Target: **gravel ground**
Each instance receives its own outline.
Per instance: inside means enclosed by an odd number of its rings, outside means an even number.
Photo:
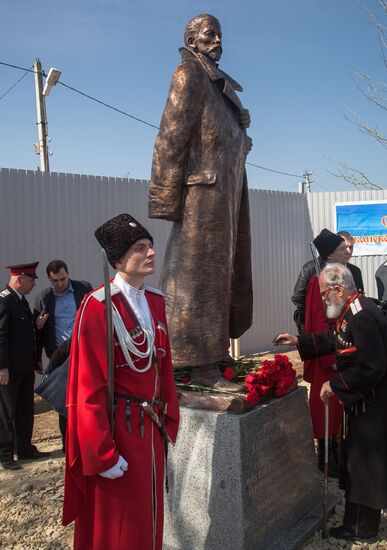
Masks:
[[[11,472],[0,470],[0,549],[5,550],[48,550],[71,549],[73,530],[71,526],[66,528],[61,525],[61,513],[63,494],[63,479],[64,459],[61,450],[61,441],[57,423],[57,414],[47,408],[46,404],[37,398],[34,434],[34,442],[40,450],[51,451],[52,455],[49,459],[34,461],[22,461],[23,470]],[[321,537],[321,531],[317,531],[311,539],[303,546],[303,550],[328,549],[387,549],[387,512],[382,519],[379,540],[373,544],[356,543],[352,544],[330,538],[324,541]],[[343,504],[336,505],[335,514],[329,520],[329,527],[341,524],[343,513]],[[297,353],[293,352],[289,354],[298,373],[301,374],[301,365]],[[335,480],[329,482],[329,492],[343,496],[338,488]]]
[[[0,548],[6,550],[55,550],[72,548],[72,527],[62,527],[61,522],[61,512],[63,496],[63,478],[64,460],[61,448],[61,440],[58,428],[58,415],[46,407],[44,402],[37,401],[34,431],[34,442],[40,450],[53,452],[49,459],[29,461],[25,460],[20,461],[24,469],[15,471],[8,471],[0,470]]]

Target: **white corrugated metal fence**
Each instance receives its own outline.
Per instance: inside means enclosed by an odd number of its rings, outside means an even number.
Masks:
[[[0,283],[3,287],[8,279],[7,264],[39,260],[37,291],[47,286],[45,267],[51,259],[63,259],[68,264],[72,278],[88,280],[95,286],[102,281],[102,265],[99,245],[94,237],[94,229],[108,219],[122,212],[129,212],[148,228],[154,237],[158,261],[157,272],[148,282],[156,287],[170,227],[168,222],[147,219],[148,181],[139,180],[7,169],[0,169]],[[300,267],[309,257],[308,241],[324,226],[334,230],[333,206],[335,201],[356,200],[359,192],[347,193],[321,193],[306,195],[251,189],[250,194],[251,224],[253,247],[252,257],[254,294],[254,325],[241,339],[241,352],[245,354],[269,349],[273,336],[277,331],[294,328],[292,320],[293,308],[290,298]],[[374,272],[384,258],[369,257],[353,261],[361,267],[368,292],[372,294]],[[387,192],[366,192],[361,200],[386,198]],[[30,303],[34,303],[32,293]]]

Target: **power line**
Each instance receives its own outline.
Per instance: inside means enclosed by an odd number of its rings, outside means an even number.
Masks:
[[[85,97],[102,105],[128,117],[132,119],[159,130],[159,127],[124,111],[106,103],[69,85],[68,85],[61,81],[58,81],[57,84],[61,84],[62,86],[71,90]],[[26,73],[30,72],[35,73],[36,71],[29,69],[24,68],[16,65],[3,62],[0,61],[0,64],[6,66],[25,71]],[[43,69],[42,74],[45,78],[47,76]]]
[[[102,105],[128,117],[132,119],[159,130],[159,127],[144,120],[106,103],[69,85],[68,85],[61,81],[58,81],[57,83],[85,97]],[[35,73],[36,71],[22,67],[16,65],[3,62],[0,61],[0,64],[6,66],[17,69],[27,72]],[[43,69],[42,74],[45,78],[47,76]]]
[[[56,83],[62,85],[62,86],[104,106],[121,114],[155,129],[159,130],[159,127],[140,118],[130,114],[107,103],[66,84],[60,80]],[[297,175],[273,169],[258,165],[250,162],[245,163],[249,165],[259,169],[291,177],[300,178],[304,177],[301,175]],[[6,66],[25,71],[34,73],[34,70],[24,68],[16,65],[3,62],[0,61],[0,65]],[[43,76],[47,76],[43,69],[42,74]]]
[[[34,73],[37,71],[34,71],[31,67],[30,69],[7,63],[0,61],[0,64],[6,66],[17,69],[22,70],[26,72]],[[46,75],[43,70],[42,72],[43,76],[47,76]]]
[[[319,181],[322,181],[331,188],[331,190],[321,184],[316,182],[316,186],[317,185],[329,192],[333,192],[337,190],[336,187],[325,179],[320,177],[320,176],[315,173],[314,174]]]
[[[59,80],[57,84],[60,84],[65,87],[85,97],[102,105],[128,117],[158,130],[161,129],[155,125],[137,117],[130,114],[124,111],[106,103],[75,88],[66,84]],[[300,178],[304,177],[298,175],[292,174],[268,168],[254,164],[255,163],[245,162],[254,167],[268,171],[292,177]]]
[[[24,79],[27,74],[29,74],[30,70],[26,70],[26,72],[11,86],[0,96],[0,100],[1,100],[13,89]]]
[[[317,186],[328,192],[330,192],[329,189],[324,186],[323,185],[319,183],[318,183],[315,179],[314,184]]]
[[[142,123],[158,130],[159,127],[146,121],[142,119],[132,115],[122,110],[108,104],[100,100],[70,86],[58,80],[57,84],[60,84],[65,87],[83,96],[104,106],[126,116],[132,119]]]
[[[284,175],[297,178],[303,178],[303,175],[299,175],[291,174],[286,172],[280,171],[273,169],[267,168],[250,162],[246,162],[246,164],[263,170],[273,172],[275,173]]]

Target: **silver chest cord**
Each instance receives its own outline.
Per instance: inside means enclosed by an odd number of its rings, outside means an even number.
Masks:
[[[112,309],[113,325],[124,356],[130,368],[137,373],[144,373],[148,371],[152,364],[152,360],[154,348],[154,335],[153,331],[143,328],[144,339],[140,342],[135,342],[128,332],[116,307],[113,302]],[[131,357],[130,353],[139,358],[143,359],[148,357],[147,365],[142,370],[136,367]],[[147,342],[147,349],[143,352],[139,350],[137,346],[142,346]]]

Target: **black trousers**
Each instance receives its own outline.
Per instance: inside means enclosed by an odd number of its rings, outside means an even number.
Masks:
[[[14,453],[19,454],[29,454],[36,448],[31,444],[34,416],[34,386],[35,372],[12,374],[7,385],[0,385],[0,462],[10,460],[14,458]]]
[[[62,439],[62,449],[64,452],[65,448],[66,433],[67,421],[67,417],[63,415],[59,414],[59,427]]]
[[[353,532],[357,536],[366,538],[376,536],[378,532],[380,523],[381,513],[381,509],[374,509],[367,506],[353,503],[346,500],[345,505],[345,512],[343,522],[344,527],[348,530]]]

